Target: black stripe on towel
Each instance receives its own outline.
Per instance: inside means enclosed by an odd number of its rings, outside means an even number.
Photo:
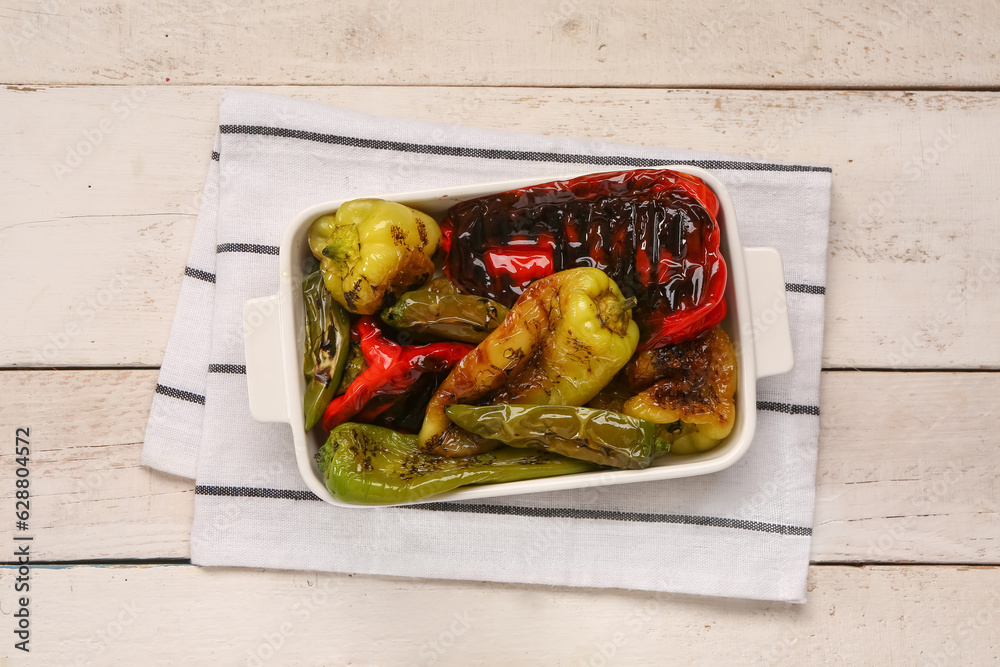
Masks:
[[[177,399],[199,404],[205,405],[205,397],[200,395],[159,384],[156,384],[155,393]]]
[[[214,486],[196,485],[195,493],[199,495],[236,497],[251,497],[317,501],[322,500],[310,491],[284,490],[277,489],[223,486]]]
[[[757,401],[757,409],[795,415],[802,414],[819,416],[820,412],[819,406],[800,405],[766,401]]]
[[[216,278],[215,274],[185,266],[185,275],[196,279],[211,283],[216,283]]]
[[[825,286],[806,284],[790,283],[786,283],[786,291],[820,295],[825,295]]]
[[[811,536],[811,527],[805,527],[729,518],[684,515],[559,508],[520,507],[483,504],[441,503],[427,503],[418,505],[405,506],[405,509],[483,514],[599,520],[611,520],[635,522],[684,524],[748,530],[789,535]],[[317,501],[321,499],[311,492],[305,491],[259,488],[197,485],[195,492],[200,495],[268,498]]]
[[[210,364],[208,371],[210,373],[237,374],[241,374],[246,375],[246,365],[220,364]]]
[[[407,506],[411,509],[508,515],[532,517],[546,517],[656,523],[670,523],[740,529],[782,534],[801,535],[810,535],[812,528],[738,519],[687,515],[663,514],[565,508],[549,508],[447,503],[428,503],[419,505]]]
[[[272,255],[279,255],[279,247],[277,246],[254,244],[238,243],[225,243],[217,245],[217,253],[250,253]]]
[[[671,160],[622,156],[610,156],[579,154],[566,154],[543,152],[461,147],[370,139],[256,125],[220,125],[221,134],[240,134],[289,138],[369,149],[488,159],[565,163],[594,164],[613,166],[631,166],[638,167],[677,164],[688,164],[708,169],[788,172],[832,172],[832,168],[806,165],[790,165],[719,160]]]
[[[214,161],[219,161],[220,159],[220,153],[216,151],[213,151],[211,155],[211,159]]]

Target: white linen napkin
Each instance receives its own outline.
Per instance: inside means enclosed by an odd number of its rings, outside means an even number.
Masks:
[[[190,558],[197,565],[264,567],[648,590],[804,602],[813,514],[831,169],[769,163],[735,157],[520,134],[372,116],[259,93],[229,92],[221,105],[219,130],[186,273],[147,428],[143,464],[197,480]],[[342,509],[321,502],[307,489],[297,470],[288,425],[256,423],[249,414],[242,335],[242,306],[246,300],[275,293],[278,287],[277,254],[283,227],[304,208],[322,201],[533,176],[542,181],[553,174],[668,163],[697,165],[709,169],[725,183],[734,201],[744,245],[777,246],[783,257],[796,366],[791,373],[758,382],[758,427],[754,443],[742,461],[725,471],[701,477],[491,499],[396,508]]]

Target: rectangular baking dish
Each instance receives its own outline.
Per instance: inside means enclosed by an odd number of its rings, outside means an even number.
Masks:
[[[712,473],[733,465],[746,453],[753,439],[756,421],[756,379],[789,371],[794,364],[785,301],[785,285],[780,255],[774,248],[745,248],[741,245],[734,206],[723,184],[709,172],[694,166],[657,166],[699,177],[714,191],[720,202],[721,249],[728,264],[729,279],[726,291],[728,314],[722,325],[733,342],[739,362],[736,397],[737,417],[733,432],[713,450],[695,455],[661,457],[648,469],[599,471],[539,479],[467,487],[418,501],[425,502],[464,500],[629,483],[654,481]],[[298,467],[308,488],[325,502],[344,507],[368,507],[340,502],[327,490],[313,456],[323,444],[322,433],[305,431],[302,405],[306,385],[302,367],[304,348],[303,303],[301,289],[303,269],[311,255],[307,242],[308,228],[317,217],[337,210],[343,200],[318,204],[301,212],[287,227],[279,251],[280,286],[278,294],[247,301],[244,307],[244,331],[250,412],[257,421],[289,423]],[[372,196],[409,205],[440,220],[452,205],[465,200],[522,187],[586,175],[593,171],[513,180],[444,189]]]

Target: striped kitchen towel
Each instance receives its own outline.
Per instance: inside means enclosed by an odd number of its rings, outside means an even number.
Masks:
[[[264,567],[650,590],[803,602],[805,597],[813,515],[831,170],[825,167],[780,164],[710,154],[511,133],[372,116],[264,94],[231,91],[221,105],[219,130],[185,277],[147,428],[143,464],[197,480],[191,545],[191,562],[202,565]],[[791,373],[758,381],[758,432],[749,453],[731,469],[700,477],[464,502],[360,510],[337,508],[317,500],[298,475],[288,425],[256,423],[249,414],[241,312],[245,300],[275,293],[278,287],[278,246],[284,226],[304,208],[320,202],[387,192],[425,189],[567,172],[566,164],[581,170],[689,163],[709,169],[727,185],[739,216],[742,241],[748,246],[776,246],[783,256],[796,365]]]

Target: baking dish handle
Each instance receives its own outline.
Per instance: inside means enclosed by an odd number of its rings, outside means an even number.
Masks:
[[[757,379],[789,372],[795,366],[786,301],[786,290],[781,257],[776,248],[764,247],[744,248],[751,315],[750,327],[743,329],[744,338],[753,340]]]
[[[243,323],[246,366],[250,411],[254,419],[260,422],[288,422],[289,418],[284,391],[284,373],[281,355],[278,294],[246,301],[243,310]]]

